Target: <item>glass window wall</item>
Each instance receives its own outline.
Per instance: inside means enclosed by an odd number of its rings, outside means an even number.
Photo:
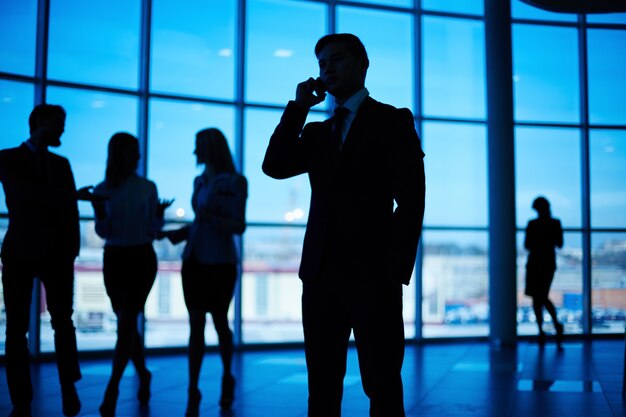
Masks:
[[[423,68],[423,107],[425,116],[484,120],[486,116],[485,93],[485,62],[484,25],[482,21],[464,19],[424,16],[422,20]]]
[[[37,0],[24,0],[22,1],[4,1],[0,2],[0,71],[29,76],[33,76],[35,71],[35,54],[37,30]]]
[[[597,333],[623,333],[625,328],[626,312],[626,233],[593,233],[592,238],[592,332]]]
[[[516,213],[518,227],[525,227],[528,219],[536,217],[536,213],[532,208],[532,203],[537,196],[544,196],[550,202],[552,214],[561,219],[564,227],[581,227],[581,182],[580,131],[576,129],[536,127],[518,127],[515,131]]]
[[[368,10],[360,8],[337,7],[337,27],[339,33],[353,33],[358,35],[366,48],[370,64],[367,72],[366,86],[372,97],[380,101],[399,107],[413,108],[414,91],[413,70],[414,56],[412,36],[413,26],[413,19],[411,15],[380,11]]]
[[[578,62],[577,29],[571,28],[515,24],[513,28],[513,45],[515,117],[516,121],[564,123],[575,123],[580,121],[580,98]]]
[[[153,91],[158,92],[231,100],[235,98],[236,19],[237,18],[236,1],[214,1],[210,2],[199,0],[187,1],[183,3],[160,0],[154,0],[152,4],[152,28],[151,87]]]
[[[314,52],[314,47],[318,39],[327,32],[326,18],[327,14],[326,5],[314,2],[295,2],[291,0],[250,0],[247,4],[246,73],[246,100],[250,102],[284,105],[290,100],[294,99],[297,84],[311,77],[315,78],[320,74]]]
[[[79,0],[50,1],[50,21],[48,63],[48,77],[52,79],[78,83],[93,84],[111,87],[137,89],[139,80],[139,70],[140,20],[141,0],[112,0],[105,2],[87,2]]]
[[[488,237],[487,232],[447,231],[424,231],[422,245],[424,251],[422,270],[422,330],[424,338],[487,336],[489,332],[489,320]]]
[[[0,147],[14,147],[28,137],[28,116],[35,100],[35,87],[40,87],[49,103],[62,104],[69,114],[59,153],[70,159],[77,185],[94,185],[103,179],[108,139],[117,130],[139,135],[147,150],[141,162],[141,171],[158,184],[160,197],[177,199],[167,213],[168,228],[176,228],[193,218],[190,202],[193,178],[199,173],[193,153],[195,132],[206,127],[220,127],[249,182],[248,229],[243,238],[241,327],[243,343],[301,342],[302,336],[300,305],[301,283],[297,275],[311,189],[306,175],[278,182],[262,174],[261,163],[269,139],[287,102],[294,98],[296,85],[319,71],[313,47],[325,33],[353,32],[363,39],[371,60],[366,84],[374,99],[413,110],[422,134],[428,183],[421,279],[404,288],[406,337],[488,336],[488,249],[487,130],[483,2],[384,0],[345,1],[293,0],[245,0],[245,22],[235,1],[206,2],[193,0],[175,7],[163,0],[152,0],[152,16],[142,16],[142,0],[90,4],[76,0],[51,1],[45,79],[35,79],[37,0],[1,3],[0,9]],[[623,332],[622,246],[626,232],[626,198],[623,191],[626,115],[621,98],[626,96],[626,62],[619,49],[626,41],[623,14],[580,17],[546,12],[512,0],[515,109],[515,166],[518,239],[533,213],[529,206],[537,195],[544,194],[567,229],[564,248],[557,255],[558,268],[551,293],[568,333],[582,333],[582,299],[592,299],[592,332]],[[115,319],[104,291],[101,271],[102,243],[93,230],[91,206],[81,203],[82,252],[76,263],[76,320],[80,350],[111,349],[115,341]],[[187,345],[188,327],[180,279],[180,256],[183,245],[155,242],[160,271],[146,306],[146,346],[171,347]],[[536,333],[528,300],[523,294],[524,253],[518,240],[518,330],[521,335]],[[43,298],[41,304],[41,351],[50,351],[54,343]],[[141,75],[141,22],[150,23],[150,56]],[[330,98],[309,113],[309,121],[326,119]],[[7,226],[5,199],[0,195],[0,237]],[[582,207],[589,203],[592,229],[585,230]],[[592,247],[588,254],[581,249],[584,233],[592,234]],[[592,264],[592,276],[585,278],[581,265],[585,256]],[[586,161],[590,168],[588,196],[583,188]],[[206,335],[209,344],[217,343],[209,320]],[[588,50],[582,51],[580,31],[586,30]],[[583,294],[583,279],[591,279],[591,294]],[[150,81],[147,92],[138,88],[141,77]],[[421,308],[422,322],[415,322],[415,308]],[[421,307],[415,298],[417,287],[422,289]],[[0,308],[0,333],[5,322]]]

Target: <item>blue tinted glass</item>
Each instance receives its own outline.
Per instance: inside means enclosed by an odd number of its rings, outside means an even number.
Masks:
[[[513,28],[513,43],[515,118],[520,121],[578,122],[580,118],[580,107],[577,32],[575,28],[567,28],[516,24]]]
[[[148,177],[156,182],[160,195],[167,199],[175,198],[175,201],[166,213],[166,218],[193,219],[194,215],[191,206],[191,199],[194,178],[201,173],[203,168],[196,165],[196,158],[194,154],[196,133],[204,128],[215,127],[222,131],[229,143],[230,150],[235,160],[234,113],[234,108],[229,106],[209,105],[197,103],[181,102],[162,100],[152,100],[150,110],[150,136],[148,154]]]
[[[80,0],[51,1],[50,19],[48,76],[52,79],[117,87],[136,88],[138,84],[140,0],[112,0],[105,2],[88,2]]]
[[[425,223],[429,226],[439,225],[450,226],[487,226],[487,168],[486,131],[483,125],[452,123],[424,122],[423,127],[423,144],[425,155],[425,168],[427,177]]]
[[[0,80],[0,125],[2,128],[0,131],[0,149],[10,148],[18,146],[24,141],[29,138],[29,131],[28,118],[34,106],[34,86],[30,84]],[[7,213],[3,188],[0,186],[0,213]]]
[[[423,250],[422,285],[422,302],[423,336],[427,338],[434,337],[483,336],[489,335],[489,311],[488,236],[487,232],[425,231],[421,243]]]
[[[588,34],[588,58],[589,80],[589,109],[591,122],[601,124],[617,124],[626,125],[626,107],[625,103],[626,91],[626,30],[615,30],[589,29]]]
[[[371,95],[376,99],[400,107],[412,108],[414,101],[413,62],[413,38],[412,19],[411,15],[344,7],[337,7],[337,24],[338,32],[353,33],[361,39],[367,51],[370,63],[365,84]]]
[[[484,14],[484,2],[480,0],[422,0],[421,5],[423,9],[428,10],[458,13],[462,13],[480,15]]]
[[[485,65],[484,42],[484,26],[482,22],[468,20],[434,17],[423,17],[423,42],[424,48],[423,77],[423,89],[424,115],[432,116],[485,119],[486,115],[485,104]]]
[[[245,152],[244,171],[249,181],[248,216],[248,221],[259,222],[306,223],[309,209],[310,187],[308,176],[303,174],[289,179],[277,180],[269,177],[262,172],[261,166],[270,137],[279,122],[282,112],[271,110],[258,110],[248,109],[245,114]],[[309,113],[308,121],[324,119],[324,114]]]
[[[298,277],[305,227],[248,227],[244,237],[244,256],[241,286],[242,290],[242,339],[246,343],[291,342],[295,341],[302,342],[303,336],[301,310],[302,283]]]
[[[623,303],[625,290],[624,285],[624,278],[626,274],[626,265],[624,261],[626,257],[626,233],[592,233],[592,272],[592,290],[593,294],[592,301],[592,332],[597,333],[616,333],[623,334],[625,329],[626,309]]]
[[[531,6],[521,2],[520,0],[512,0],[511,5],[512,18],[546,20],[570,22],[574,22],[577,21],[577,15],[551,12]]]
[[[26,75],[33,75],[35,70],[35,62],[37,10],[37,0],[13,0],[0,2],[0,71],[15,73]]]
[[[17,146],[29,137],[29,129],[28,118],[34,106],[34,86],[31,84],[4,80],[0,80],[0,125],[3,127],[0,130],[0,149]]]
[[[613,13],[609,14],[587,14],[587,22],[592,23],[607,23],[626,24],[626,13]]]
[[[186,1],[183,8],[180,3],[164,0],[155,0],[153,4],[152,29],[153,27],[152,46],[151,88],[157,91],[225,99],[233,99],[235,94],[235,49],[236,1],[217,1],[209,2],[201,0]]]
[[[137,99],[133,97],[104,93],[54,87],[49,87],[48,92],[48,102],[52,104],[58,104],[64,107],[67,113],[65,131],[58,153],[67,157],[71,165],[77,187],[96,184],[104,179],[108,141],[113,134],[119,131],[125,131],[136,136],[137,116]],[[81,202],[79,208],[82,215],[91,216],[93,212],[90,204]]]
[[[247,6],[246,88],[246,101],[280,104],[284,105],[290,100],[294,99],[297,84],[309,78],[318,76],[318,65],[314,53],[314,47],[318,39],[326,33],[326,6],[315,3],[303,3],[286,0],[251,0]]]
[[[590,169],[591,191],[591,227],[616,228],[626,227],[626,130],[590,130]]]
[[[542,128],[520,127],[515,130],[516,214],[518,227],[525,227],[529,219],[535,217],[536,213],[531,207],[532,203],[537,196],[544,196],[550,201],[553,216],[560,218],[564,227],[581,227],[581,186],[580,133],[578,129]]]
[[[352,1],[360,3],[364,3],[384,5],[392,6],[405,7],[412,7],[413,3],[413,0],[349,0],[347,1]]]

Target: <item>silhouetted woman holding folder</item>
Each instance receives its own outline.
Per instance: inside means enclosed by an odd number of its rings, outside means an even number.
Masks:
[[[537,197],[531,207],[539,213],[537,218],[529,221],[526,230],[524,246],[529,252],[526,268],[526,283],[525,294],[531,296],[533,300],[533,306],[539,331],[539,345],[544,346],[546,337],[542,327],[543,323],[543,306],[551,316],[557,335],[557,342],[559,349],[561,345],[563,332],[563,325],[558,322],[556,310],[553,304],[548,297],[556,268],[556,259],[555,248],[563,247],[563,233],[560,220],[552,217],[548,200],[543,197]]]
[[[119,384],[129,359],[134,363],[139,379],[138,399],[142,405],[146,405],[150,397],[151,374],[146,367],[142,340],[138,330],[138,316],[144,309],[145,303],[157,273],[157,259],[152,243],[163,224],[164,210],[173,202],[169,201],[159,202],[156,186],[153,182],[137,175],[136,171],[140,156],[138,139],[127,133],[115,133],[109,141],[105,180],[95,187],[93,205],[96,218],[96,233],[106,241],[104,249],[103,266],[104,283],[114,311],[117,317],[117,340],[113,356],[112,371],[100,409],[101,416],[114,416],[119,390]]]
[[[195,178],[192,205],[195,215],[193,223],[188,227],[163,233],[173,243],[188,240],[183,254],[182,279],[185,302],[189,313],[190,333],[188,356],[189,372],[188,402],[186,417],[198,416],[201,395],[198,385],[200,371],[205,349],[204,331],[206,322],[206,312],[211,313],[218,338],[223,370],[220,401],[220,406],[226,409],[230,408],[234,399],[235,380],[231,372],[233,348],[233,339],[227,316],[236,283],[239,258],[233,236],[242,234],[246,228],[245,209],[247,194],[247,180],[237,172],[225,137],[219,129],[211,128],[197,132],[195,151],[197,164],[205,164],[204,172]]]

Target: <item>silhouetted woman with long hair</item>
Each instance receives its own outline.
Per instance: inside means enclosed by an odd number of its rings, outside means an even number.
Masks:
[[[532,207],[538,214],[537,218],[529,221],[526,230],[524,246],[529,252],[526,267],[526,283],[525,294],[532,297],[533,306],[539,331],[539,345],[544,346],[546,337],[543,328],[543,306],[551,316],[557,335],[557,346],[561,347],[563,332],[563,325],[558,322],[556,310],[553,304],[548,297],[556,268],[556,259],[555,248],[563,247],[563,233],[560,220],[552,217],[548,200],[543,197],[539,197],[534,200]]]
[[[185,302],[189,313],[190,333],[188,355],[189,377],[187,417],[198,416],[201,396],[198,384],[205,348],[205,335],[206,313],[211,313],[218,339],[223,369],[220,402],[222,408],[229,409],[234,401],[235,380],[231,372],[233,349],[233,339],[227,316],[236,283],[239,258],[233,236],[242,234],[246,228],[245,209],[247,194],[247,180],[237,172],[226,140],[220,129],[210,128],[198,132],[196,136],[195,152],[197,164],[206,166],[203,173],[195,178],[192,202],[195,218],[190,226],[163,234],[174,243],[187,239],[183,254],[182,279]]]
[[[152,182],[137,175],[136,171],[140,156],[138,139],[127,133],[115,133],[109,141],[105,180],[96,186],[94,195],[100,198],[93,201],[96,233],[105,240],[103,263],[104,284],[117,318],[117,340],[114,352],[111,375],[99,411],[102,416],[114,416],[119,390],[119,384],[129,359],[134,363],[139,379],[138,401],[143,405],[149,403],[151,374],[146,367],[142,339],[138,330],[138,316],[144,309],[145,303],[157,273],[157,259],[152,243],[163,224],[164,209],[172,202],[159,202],[156,185]]]

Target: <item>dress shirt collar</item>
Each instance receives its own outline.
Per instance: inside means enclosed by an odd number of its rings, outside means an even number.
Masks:
[[[333,113],[337,107],[342,107],[346,108],[350,111],[350,115],[355,115],[364,99],[370,95],[368,91],[365,87],[359,90],[344,102],[343,105],[339,105],[336,101],[333,108]]]
[[[37,147],[32,141],[33,140],[29,139],[23,142],[33,153],[46,152],[49,150],[46,147],[42,148]]]

